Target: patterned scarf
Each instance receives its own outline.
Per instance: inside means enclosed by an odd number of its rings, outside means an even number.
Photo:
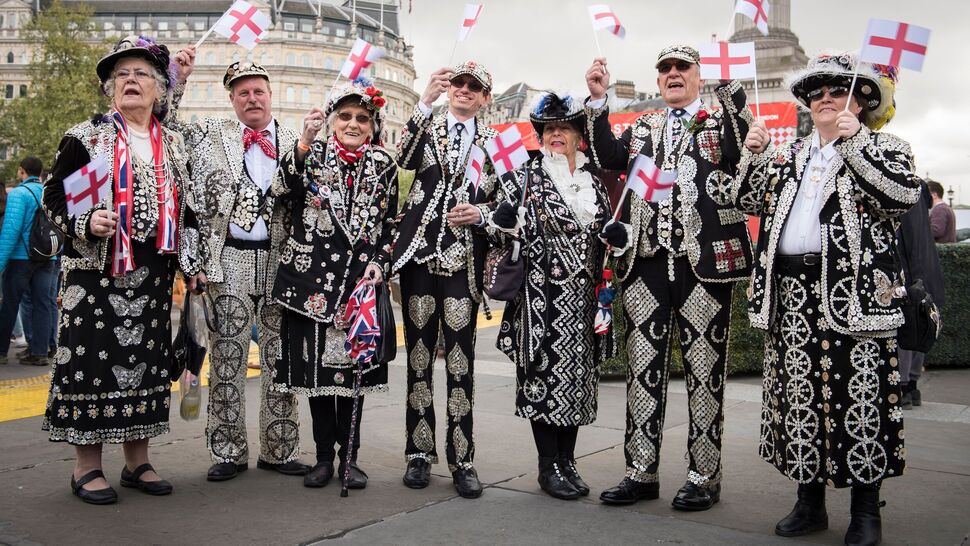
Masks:
[[[370,148],[370,139],[367,139],[357,150],[351,151],[345,148],[335,136],[331,138],[334,149],[341,160],[348,166],[353,167],[359,159],[363,157]],[[346,182],[349,189],[353,183],[353,173],[354,169],[350,168]]]
[[[123,276],[136,268],[131,245],[131,223],[134,199],[133,174],[129,129],[120,111],[112,110],[111,114],[117,131],[114,158],[114,178],[115,210],[120,221],[114,239],[114,247],[112,265],[112,275],[116,277]],[[166,160],[162,128],[157,118],[153,115],[150,122],[149,135],[153,154],[154,168],[156,179],[156,201],[159,207],[159,217],[157,229],[156,247],[163,253],[174,253],[176,248],[177,218],[177,190]]]

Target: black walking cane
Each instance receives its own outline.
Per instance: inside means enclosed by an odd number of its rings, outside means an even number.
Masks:
[[[361,359],[355,359],[358,368],[355,371],[354,394],[354,398],[348,443],[346,451],[345,469],[342,478],[342,486],[340,496],[345,497],[349,496],[348,486],[351,468],[351,462],[353,458],[354,444],[355,437],[357,433],[357,420],[360,397],[360,392],[362,380],[363,367]]]

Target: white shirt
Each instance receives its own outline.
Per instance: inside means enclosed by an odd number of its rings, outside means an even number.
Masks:
[[[258,144],[252,144],[244,154],[245,168],[254,182],[265,194],[269,189],[278,161],[266,155]],[[265,221],[260,215],[249,232],[235,224],[230,223],[229,232],[233,239],[260,241],[269,239],[268,229]],[[269,125],[263,129],[270,131],[266,138],[276,146],[276,128],[275,119],[271,119]]]
[[[837,153],[834,147],[834,141],[823,147],[820,146],[819,133],[815,131],[812,138],[809,161],[806,167],[793,204],[787,218],[779,241],[778,252],[782,255],[796,255],[821,252],[821,231],[819,215],[823,204],[822,188],[827,174]]]
[[[459,157],[465,158],[471,145],[476,133],[476,119],[474,116],[460,123],[464,125],[462,136],[462,145]],[[447,126],[449,142],[456,138],[458,132],[455,125],[460,121],[448,110],[447,117]],[[419,101],[418,107],[427,120],[432,114],[432,108]]]
[[[668,106],[667,109],[666,140],[669,142],[672,137],[672,127],[673,123],[680,123],[684,124],[694,117],[703,104],[699,96],[697,99],[687,106],[682,109],[687,112],[679,118],[673,114],[674,108]],[[682,137],[686,132],[686,125],[684,125],[685,131],[681,133]]]
[[[598,210],[597,197],[593,179],[589,172],[579,170],[588,163],[587,157],[581,152],[576,151],[575,170],[570,174],[567,156],[548,151],[544,146],[541,150],[543,154],[542,166],[555,183],[559,192],[566,204],[570,206],[581,225],[585,226],[594,220]]]
[[[130,138],[130,145],[140,160],[149,165],[154,165],[153,151],[148,132],[142,133],[129,126],[128,130]]]

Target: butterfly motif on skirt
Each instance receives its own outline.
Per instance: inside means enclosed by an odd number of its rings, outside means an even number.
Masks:
[[[121,326],[117,326],[113,330],[118,340],[119,344],[124,347],[134,345],[139,345],[141,342],[145,328],[145,324],[136,324],[133,328],[129,329]]]
[[[131,289],[139,287],[149,275],[149,270],[147,266],[142,266],[123,276],[114,279],[114,284],[116,288],[126,288]]]
[[[108,297],[109,302],[117,315],[120,317],[138,317],[142,315],[145,307],[149,300],[149,296],[145,295],[130,301],[117,294],[109,294]]]
[[[147,368],[147,363],[142,362],[132,369],[127,369],[118,365],[113,366],[111,369],[115,376],[120,389],[134,389],[141,383],[143,375]]]

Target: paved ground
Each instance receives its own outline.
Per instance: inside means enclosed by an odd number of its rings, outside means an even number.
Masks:
[[[38,417],[11,418],[12,414],[37,415],[37,405],[12,395],[37,386],[39,370],[12,363],[0,371],[0,544],[143,543],[172,544],[299,544],[332,540],[357,544],[556,544],[588,542],[606,544],[678,543],[683,544],[841,544],[848,517],[848,491],[829,491],[830,529],[800,541],[773,536],[773,526],[792,506],[794,486],[758,457],[760,378],[734,378],[728,383],[722,502],[703,514],[676,512],[668,504],[685,477],[686,397],[682,380],[671,383],[661,463],[661,499],[625,508],[605,507],[596,500],[600,491],[615,484],[623,474],[624,383],[605,381],[600,391],[600,413],[596,424],[581,429],[578,447],[579,469],[593,489],[592,497],[577,502],[558,501],[543,494],[536,483],[536,456],[528,424],[512,414],[515,383],[510,363],[491,346],[498,330],[493,326],[480,330],[477,357],[475,415],[476,466],[487,488],[481,500],[457,498],[445,465],[435,465],[431,487],[417,491],[402,486],[404,435],[404,370],[402,357],[391,368],[391,392],[366,398],[360,461],[371,477],[368,488],[341,499],[336,483],[318,491],[302,488],[301,479],[255,469],[256,435],[251,427],[252,468],[235,480],[217,484],[206,482],[207,456],[202,421],[184,422],[173,410],[173,432],[152,442],[153,463],[177,488],[171,497],[155,498],[120,488],[120,503],[105,507],[87,506],[69,494],[69,477],[73,464],[70,446],[47,442]],[[967,544],[970,531],[970,370],[931,371],[922,385],[925,406],[906,413],[908,470],[904,477],[888,480],[883,488],[885,544]],[[108,446],[105,453],[105,471],[115,486],[123,463],[119,447]],[[309,462],[313,451],[307,407],[302,401],[303,460]],[[256,382],[250,379],[246,408],[253,424],[256,413]],[[435,392],[437,408],[444,408],[444,388]],[[439,364],[436,385],[445,384]]]

